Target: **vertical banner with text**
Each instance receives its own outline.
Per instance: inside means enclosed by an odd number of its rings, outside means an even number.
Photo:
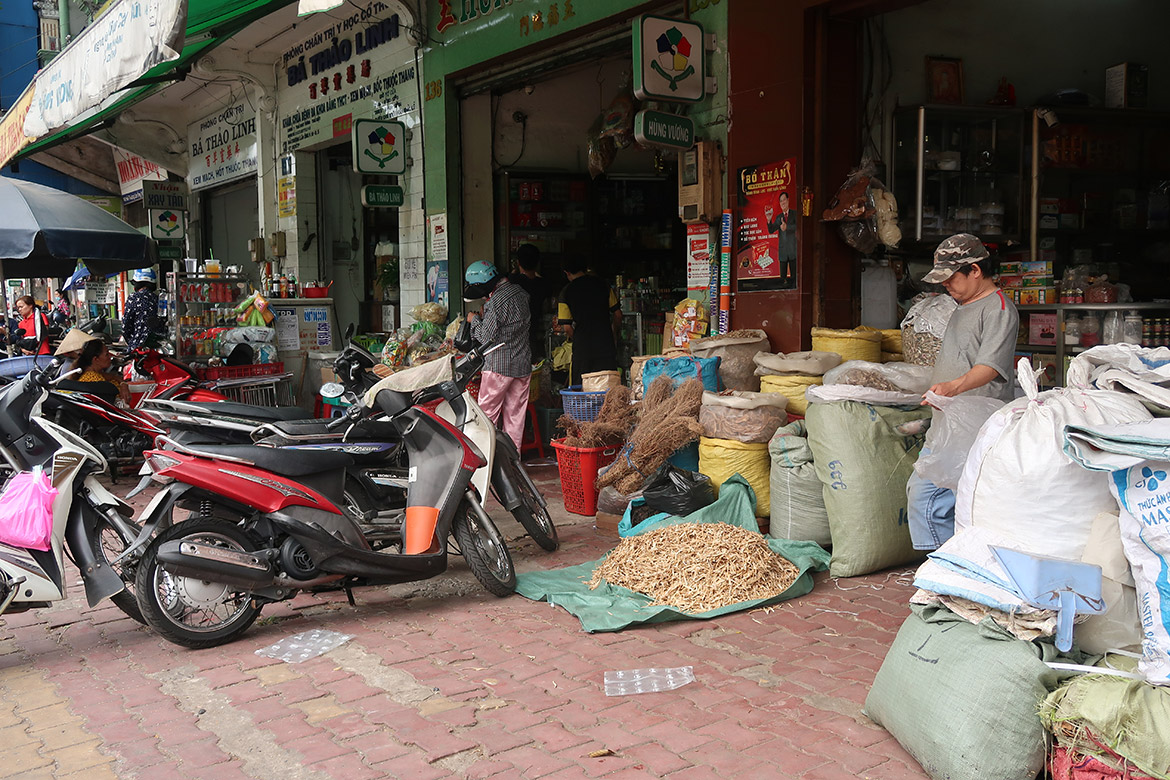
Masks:
[[[738,178],[739,223],[737,236],[736,271],[738,290],[745,291],[795,289],[797,285],[797,221],[795,183],[795,157],[780,162],[740,168]]]

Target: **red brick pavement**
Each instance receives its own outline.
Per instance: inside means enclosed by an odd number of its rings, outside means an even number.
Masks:
[[[927,777],[895,740],[860,714],[865,694],[903,618],[912,589],[905,569],[837,582],[821,573],[812,593],[770,609],[590,636],[563,610],[517,597],[496,600],[477,586],[458,558],[448,573],[455,595],[442,595],[419,584],[357,590],[355,609],[338,593],[310,594],[266,610],[261,621],[233,645],[191,652],[165,642],[109,605],[89,610],[74,575],[71,600],[49,609],[8,617],[0,627],[0,777],[243,778],[411,778],[667,778],[677,780],[708,778],[880,778],[886,780]],[[491,510],[510,541],[520,571],[562,567],[598,558],[615,543],[594,531],[592,520],[563,512],[555,466],[530,467],[551,501],[563,544],[555,555],[541,552],[497,506]],[[602,682],[604,671],[648,665],[693,666],[696,682],[672,692],[606,698]],[[355,638],[333,652],[298,665],[254,655],[256,649],[311,627],[350,633]],[[62,720],[55,732],[44,725]]]

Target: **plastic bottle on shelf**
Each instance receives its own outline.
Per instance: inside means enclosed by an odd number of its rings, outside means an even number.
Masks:
[[[1123,342],[1124,338],[1124,320],[1121,311],[1114,310],[1107,313],[1102,330],[1102,344],[1115,344]]]
[[[1123,334],[1122,342],[1126,343],[1138,345],[1142,344],[1142,319],[1139,312],[1130,310],[1124,317]]]
[[[294,298],[299,297],[298,284],[295,274],[289,276],[289,296],[287,297]]]
[[[283,298],[289,297],[288,293],[289,287],[288,279],[287,275],[283,274],[279,278],[279,288],[278,297]]]

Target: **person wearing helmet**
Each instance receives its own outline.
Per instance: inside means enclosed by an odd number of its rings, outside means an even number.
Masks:
[[[143,347],[158,341],[164,325],[158,315],[158,296],[156,290],[157,278],[154,269],[141,269],[134,271],[132,277],[135,291],[127,301],[122,320],[123,337],[130,348],[135,349]]]
[[[931,284],[941,284],[959,305],[948,322],[932,372],[931,392],[946,397],[965,395],[992,397],[1007,402],[1013,398],[1013,363],[1018,325],[1018,311],[993,281],[998,263],[976,236],[958,233],[943,241],[935,251],[933,268],[922,280]],[[954,534],[955,495],[951,490],[939,487],[914,473],[907,482],[908,520],[914,549],[933,551]],[[932,438],[929,433],[921,454],[928,454]],[[940,423],[936,409],[934,423]],[[942,428],[932,424],[932,431]]]
[[[502,342],[504,346],[486,355],[482,374],[478,403],[487,417],[501,426],[520,451],[522,442],[532,366],[529,339],[530,308],[528,295],[521,286],[501,275],[491,261],[481,260],[470,265],[465,272],[465,300],[486,299],[481,316],[472,311],[468,316],[473,338],[482,345],[489,346]]]

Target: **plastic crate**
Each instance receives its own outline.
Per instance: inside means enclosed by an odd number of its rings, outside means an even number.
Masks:
[[[295,404],[290,383],[283,381],[271,381],[220,387],[216,389],[234,402],[263,406],[290,406]]]
[[[577,421],[590,422],[596,419],[603,404],[606,392],[584,392],[577,390],[561,390],[562,403],[565,413]]]
[[[620,446],[607,448],[602,447],[590,448],[575,447],[564,444],[563,438],[551,441],[551,446],[556,450],[565,508],[568,512],[581,515],[592,516],[596,514],[598,494],[596,481],[599,470],[613,462],[622,448]]]
[[[31,355],[0,359],[0,376],[17,378],[24,376],[35,367],[44,367],[50,364],[54,358],[50,355]]]
[[[272,362],[274,363],[233,366],[205,367],[194,367],[197,378],[202,381],[270,376],[284,373],[284,362]]]

